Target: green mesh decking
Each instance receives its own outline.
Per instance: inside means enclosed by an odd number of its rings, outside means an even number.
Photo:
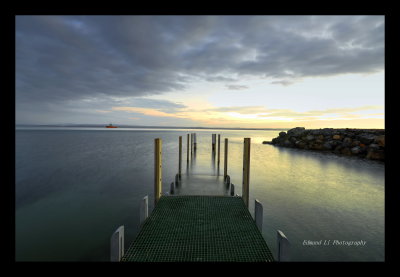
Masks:
[[[267,245],[241,197],[217,196],[162,196],[151,214],[144,223],[138,235],[125,254],[121,261],[150,262],[264,262],[273,261],[273,257]]]

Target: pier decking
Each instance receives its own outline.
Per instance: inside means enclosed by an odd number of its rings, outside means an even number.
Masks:
[[[195,174],[188,175],[184,174],[181,178],[179,185],[175,187],[175,194],[180,195],[221,195],[229,196],[229,184],[225,184],[222,176]]]
[[[121,261],[152,262],[268,262],[273,261],[273,257],[245,204],[241,197],[219,196],[162,196],[159,200],[151,215],[145,221],[140,232],[123,257]]]

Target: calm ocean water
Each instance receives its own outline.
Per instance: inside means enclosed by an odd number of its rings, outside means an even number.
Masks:
[[[291,243],[291,256],[293,261],[384,261],[384,164],[376,162],[294,149],[287,149],[261,144],[265,140],[270,140],[278,135],[278,131],[145,129],[47,128],[17,128],[16,136],[16,261],[109,261],[110,236],[118,226],[125,225],[125,248],[131,243],[139,231],[139,213],[140,201],[145,195],[149,195],[149,212],[153,209],[153,190],[154,138],[161,138],[163,142],[163,192],[167,193],[178,169],[178,137],[183,135],[183,173],[186,173],[186,137],[188,133],[196,132],[198,146],[195,163],[190,165],[191,174],[215,175],[219,172],[212,161],[211,148],[211,133],[221,133],[221,174],[223,174],[223,138],[229,138],[228,174],[235,185],[236,193],[241,194],[243,146],[243,137],[251,137],[250,212],[254,216],[254,198],[260,200],[264,207],[263,235],[272,252],[276,257],[276,229],[283,230]],[[333,240],[366,241],[364,246],[332,245]],[[331,246],[311,246],[303,245],[304,240],[320,241],[331,240]],[[204,187],[190,187],[193,193],[203,193]]]

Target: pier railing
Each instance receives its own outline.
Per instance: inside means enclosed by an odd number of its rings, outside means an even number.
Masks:
[[[162,195],[162,140],[157,137],[154,141],[154,198],[155,208]],[[242,199],[248,210],[249,204],[250,165],[250,154],[251,138],[244,138],[243,151],[242,197]],[[122,225],[115,231],[111,237],[111,261],[121,261],[124,255],[124,226]],[[289,241],[285,235],[281,230],[277,230],[277,254],[276,256],[278,261],[289,261],[290,253],[290,245]],[[224,167],[223,180],[229,191],[230,196],[237,197],[241,197],[235,193],[235,185],[231,183],[231,179],[228,173],[228,138],[224,138]],[[178,164],[178,172],[175,176],[175,181],[170,184],[170,194],[175,194],[175,187],[181,183],[182,169],[182,136],[179,136],[178,145],[179,145]],[[197,145],[196,133],[187,134],[187,165],[192,158],[196,155]],[[254,221],[260,233],[262,233],[263,227],[263,206],[259,200],[255,199],[254,214]],[[212,134],[211,145],[211,149],[214,160],[217,152],[217,165],[219,170],[220,162],[220,134],[218,134],[218,142],[217,144],[216,134]],[[148,197],[147,195],[141,200],[140,211],[140,225],[142,226],[149,216],[148,207]],[[218,145],[218,151],[216,148]]]

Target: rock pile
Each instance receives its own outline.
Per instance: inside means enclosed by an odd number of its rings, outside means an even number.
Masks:
[[[375,160],[384,161],[385,137],[385,129],[335,129],[331,128],[317,129],[309,129],[307,130],[303,127],[297,127],[284,132],[280,132],[278,137],[274,138],[271,142],[262,142],[265,144],[271,144],[279,146],[303,149],[307,150],[328,151],[338,154],[353,156]]]

